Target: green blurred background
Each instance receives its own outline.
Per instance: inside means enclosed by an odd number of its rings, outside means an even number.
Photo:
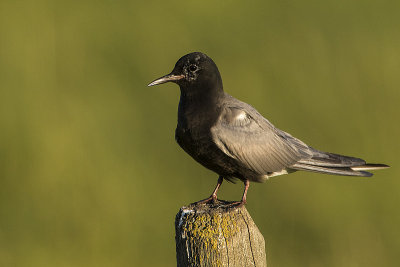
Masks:
[[[23,1],[1,0],[0,5],[0,266],[175,266],[174,217],[181,206],[208,196],[216,184],[217,176],[199,165],[181,150],[174,140],[179,89],[173,84],[150,88],[146,87],[149,82],[170,71],[179,57],[193,51],[203,51],[213,58],[220,68],[226,92],[252,105],[277,126],[319,149],[361,157],[369,161],[391,164],[391,169],[377,172],[373,178],[352,178],[301,172],[272,179],[265,184],[250,184],[247,208],[266,239],[269,266],[398,266],[400,246],[399,214],[400,172],[396,165],[399,158],[400,78],[400,1],[231,1]],[[222,199],[239,200],[243,189],[242,184],[223,183],[220,195]]]

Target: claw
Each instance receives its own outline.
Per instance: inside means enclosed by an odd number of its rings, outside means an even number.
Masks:
[[[212,203],[216,203],[218,199],[217,197],[217,193],[223,181],[223,177],[221,176],[219,176],[217,184],[211,196],[205,199],[204,199],[194,203],[199,204],[206,204],[212,202]],[[236,207],[240,207],[246,204],[247,201],[246,200],[247,193],[249,186],[250,183],[249,180],[245,180],[244,183],[245,186],[243,194],[241,201],[233,202],[229,204],[229,206]]]

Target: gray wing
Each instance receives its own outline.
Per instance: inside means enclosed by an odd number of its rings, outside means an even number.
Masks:
[[[218,147],[227,155],[233,158],[246,167],[262,175],[273,175],[285,170],[302,170],[336,175],[359,176],[370,176],[373,174],[364,170],[370,170],[387,168],[389,166],[382,164],[368,164],[362,159],[331,153],[320,151],[310,147],[298,139],[283,131],[276,128],[266,119],[251,106],[232,97],[227,95],[221,114],[218,120],[211,130],[213,140]]]
[[[303,159],[311,158],[312,152],[308,146],[299,140],[284,132],[276,128],[267,120],[263,117],[251,106],[229,96],[227,103],[223,106],[221,114],[217,122],[211,129],[213,140],[218,147],[227,155],[235,159],[248,168],[262,175],[268,174],[281,171]]]

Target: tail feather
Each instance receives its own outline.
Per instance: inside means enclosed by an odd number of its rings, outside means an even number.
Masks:
[[[312,157],[307,159],[303,159],[294,164],[290,168],[297,170],[302,170],[336,175],[355,176],[369,177],[374,175],[366,170],[372,170],[385,169],[390,166],[383,164],[375,164],[367,163],[363,160],[359,158],[351,157],[332,153],[324,152],[313,149],[313,153]]]
[[[344,167],[359,166],[364,165],[367,163],[365,161],[359,158],[341,155],[327,152],[320,151],[315,149],[311,149],[313,154],[311,158],[307,159],[300,160],[299,163],[301,163],[318,166],[329,167]]]
[[[291,169],[307,171],[316,172],[320,173],[336,175],[351,176],[369,177],[373,175],[372,173],[364,171],[354,170],[352,168],[348,167],[325,167],[313,165],[304,164],[300,163],[296,163],[290,167]]]
[[[373,170],[377,170],[389,168],[391,166],[389,166],[385,164],[373,164],[369,163],[364,165],[351,167],[352,170],[357,171]]]

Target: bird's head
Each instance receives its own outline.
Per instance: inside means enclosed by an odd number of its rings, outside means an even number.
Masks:
[[[213,90],[217,89],[222,91],[222,80],[218,69],[216,65],[211,58],[204,54],[200,52],[194,52],[181,57],[176,63],[174,68],[171,73],[161,77],[155,80],[147,86],[151,86],[161,84],[168,82],[174,82],[180,86],[181,90],[185,91],[202,90],[212,89]]]

